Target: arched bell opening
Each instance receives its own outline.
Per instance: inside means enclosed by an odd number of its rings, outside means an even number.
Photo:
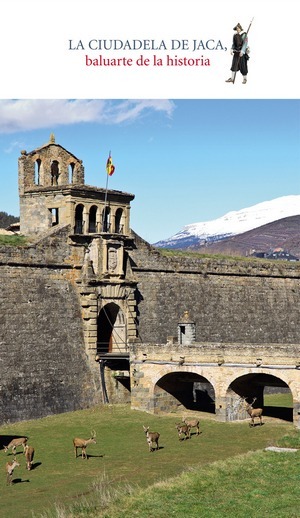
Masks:
[[[73,184],[74,182],[74,176],[75,164],[76,163],[72,162],[68,165],[68,182],[69,184]]]
[[[34,177],[34,183],[37,187],[38,186],[41,184],[41,159],[37,159],[35,162]]]
[[[120,207],[119,209],[117,209],[115,216],[115,232],[118,233],[123,233],[124,230],[124,226],[122,222],[123,216],[123,211]]]
[[[60,173],[59,162],[56,160],[52,160],[51,165],[51,185],[56,186],[59,184],[59,179]]]

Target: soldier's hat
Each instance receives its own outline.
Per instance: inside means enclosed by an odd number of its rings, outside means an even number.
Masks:
[[[232,29],[236,31],[239,27],[242,32],[243,29],[240,23],[236,23],[238,24]]]

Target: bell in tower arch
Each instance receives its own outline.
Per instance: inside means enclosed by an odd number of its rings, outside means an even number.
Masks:
[[[59,175],[60,173],[59,168],[59,164],[57,160],[53,160],[51,164],[51,185],[58,185],[59,181]]]

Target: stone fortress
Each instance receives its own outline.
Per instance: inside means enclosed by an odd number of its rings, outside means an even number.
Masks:
[[[48,143],[30,152],[22,151],[19,160],[20,232],[28,238],[26,246],[0,248],[1,323],[0,348],[0,409],[1,423],[35,418],[104,403],[130,402],[132,408],[152,413],[187,411],[215,412],[217,420],[226,421],[245,418],[246,414],[239,404],[241,397],[256,398],[257,407],[264,405],[264,394],[268,391],[284,390],[292,394],[293,408],[290,419],[300,429],[300,268],[298,264],[255,260],[205,258],[198,255],[169,255],[153,248],[130,228],[130,203],[135,198],[133,194],[85,185],[83,162],[58,144],[52,134]]]

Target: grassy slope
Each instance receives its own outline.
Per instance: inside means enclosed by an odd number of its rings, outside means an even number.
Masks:
[[[206,468],[202,467],[187,472],[175,479],[160,483],[135,496],[119,500],[110,511],[103,514],[106,518],[121,518],[121,516],[136,516],[143,518],[178,516],[188,516],[192,518],[212,518],[229,517],[242,518],[246,517],[257,518],[265,517],[288,518],[294,518],[299,517],[300,501],[299,491],[300,473],[300,458],[299,453],[277,453],[260,451],[255,453],[251,452],[235,458],[214,463]]]
[[[45,510],[57,503],[68,506],[79,500],[82,494],[88,499],[93,495],[92,484],[104,477],[110,480],[109,489],[120,486],[146,487],[157,482],[166,480],[188,470],[192,467],[203,466],[251,451],[262,449],[267,445],[274,444],[281,437],[294,431],[292,424],[280,421],[267,420],[265,426],[250,428],[248,422],[232,423],[218,423],[211,419],[201,420],[201,436],[193,435],[191,440],[179,442],[174,424],[181,418],[171,415],[158,417],[131,410],[126,405],[102,407],[50,417],[39,420],[2,426],[0,430],[1,435],[29,435],[29,443],[36,448],[35,467],[31,472],[26,471],[24,458],[21,452],[16,455],[21,464],[14,472],[15,485],[7,488],[4,471],[5,461],[12,459],[12,455],[5,454],[4,450],[0,451],[4,473],[0,480],[1,501],[0,516],[7,516],[25,518],[32,516],[32,510],[37,517]],[[88,446],[89,459],[85,461],[80,458],[75,460],[71,441],[74,436],[88,437],[93,428],[97,433],[97,444]],[[143,423],[161,432],[160,450],[149,454],[142,427]]]

